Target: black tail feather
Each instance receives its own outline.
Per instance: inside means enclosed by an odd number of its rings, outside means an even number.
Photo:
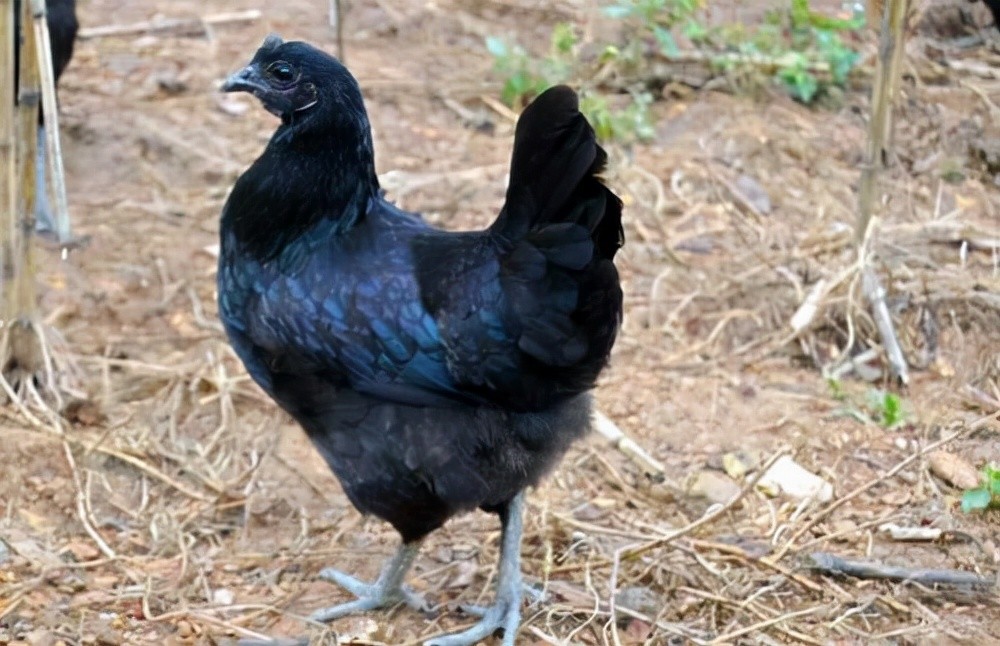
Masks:
[[[621,227],[621,202],[597,177],[605,168],[607,154],[597,143],[593,130],[580,111],[576,93],[567,86],[556,86],[539,95],[524,111],[517,124],[508,191],[504,209],[491,229],[511,240],[521,240],[530,232],[554,223],[575,223],[583,226],[589,231],[601,257],[611,259],[624,240]]]
[[[598,144],[591,126],[579,111],[577,96],[569,87],[557,86],[540,95],[521,115],[516,132],[506,205],[492,230],[505,238],[511,249],[501,263],[501,282],[512,313],[521,327],[519,348],[543,366],[560,374],[554,380],[572,382],[572,390],[591,383],[606,362],[621,318],[621,290],[612,260],[623,243],[622,202],[599,178],[608,156]]]
[[[568,87],[556,87],[544,93],[524,111],[517,128],[506,206],[484,237],[481,233],[425,236],[414,240],[423,302],[449,340],[449,370],[464,387],[479,389],[493,401],[518,410],[541,410],[557,399],[575,396],[594,387],[596,378],[607,363],[622,317],[622,292],[613,259],[623,242],[621,201],[599,178],[607,159],[585,117],[579,112],[576,96]],[[469,297],[468,285],[477,286]]]

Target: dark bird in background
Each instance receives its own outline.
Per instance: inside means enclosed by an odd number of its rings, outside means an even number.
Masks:
[[[994,20],[994,27],[1000,29],[1000,0],[983,0],[985,5],[987,6]]]
[[[54,76],[56,85],[71,60],[79,25],[75,10],[75,0],[47,0],[46,5],[46,21],[50,36],[50,47]],[[47,163],[46,158],[44,117],[39,107],[39,123],[37,135],[36,178],[36,229],[40,231],[55,231],[54,219],[49,206],[46,185]],[[14,6],[15,16],[15,33],[21,34],[22,3],[31,0],[15,0]],[[15,47],[15,83],[19,68],[19,47]],[[25,29],[32,29],[33,25],[24,25]]]
[[[249,92],[282,121],[262,154],[237,181],[222,213],[218,289],[220,315],[232,345],[255,381],[301,424],[359,511],[385,519],[402,535],[402,545],[372,585],[329,568],[320,575],[352,592],[358,599],[314,613],[320,622],[404,601],[419,608],[421,601],[401,584],[425,536],[456,514],[478,508],[498,514],[503,529],[496,601],[470,630],[427,642],[435,646],[471,645],[502,629],[506,645],[514,645],[522,597],[520,545],[525,488],[536,483],[589,427],[590,391],[609,357],[622,317],[622,293],[613,259],[623,242],[620,201],[598,178],[607,160],[571,89],[557,86],[540,95],[523,113],[517,126],[506,200],[497,220],[484,231],[444,232],[383,200],[375,170],[371,130],[358,83],[338,60],[311,46],[270,36],[247,67],[226,79],[222,90]]]

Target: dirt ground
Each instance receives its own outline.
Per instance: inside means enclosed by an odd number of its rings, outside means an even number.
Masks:
[[[545,601],[526,609],[519,644],[811,643],[1000,643],[997,589],[825,576],[810,566],[814,551],[886,565],[967,571],[995,578],[1000,560],[997,514],[962,514],[956,471],[1000,459],[1000,303],[1000,191],[988,144],[997,136],[998,58],[987,46],[939,54],[933,64],[918,41],[901,108],[876,250],[894,318],[914,369],[898,426],[883,428],[869,395],[884,386],[881,353],[859,358],[861,367],[831,385],[820,370],[846,350],[879,345],[855,280],[852,232],[869,89],[862,80],[831,107],[810,109],[774,93],[678,92],[654,105],[658,136],[648,144],[612,148],[609,181],[626,200],[626,246],[620,257],[628,301],[623,335],[596,395],[601,410],[664,467],[659,477],[596,434],[575,448],[548,482],[529,495],[524,552],[526,580],[549,591]],[[475,514],[456,519],[430,538],[409,581],[439,607],[432,617],[401,609],[338,621],[326,630],[303,619],[312,610],[347,598],[315,575],[330,564],[370,579],[397,542],[389,527],[358,515],[301,432],[249,381],[222,336],[215,314],[213,245],[226,192],[270,136],[276,121],[247,96],[222,96],[215,88],[271,31],[336,50],[324,2],[80,0],[83,27],[261,9],[260,19],[210,26],[207,35],[135,34],[81,40],[60,88],[69,199],[77,230],[91,241],[65,258],[49,245],[39,251],[41,302],[68,393],[61,425],[36,407],[0,409],[5,440],[0,501],[0,644],[214,644],[246,639],[311,638],[317,643],[410,644],[471,623],[456,605],[490,598],[499,533],[496,518]],[[482,43],[487,35],[512,35],[540,50],[557,20],[587,20],[586,2],[353,0],[347,15],[347,63],[362,83],[374,127],[378,167],[391,198],[447,228],[483,227],[499,210],[513,131],[511,116],[494,107],[499,86]],[[832,485],[832,498],[819,502],[746,485],[781,450]],[[789,325],[792,315],[820,280],[829,286],[813,324],[796,336]],[[936,540],[902,542],[878,529],[886,523],[939,531]],[[943,78],[924,72],[943,61],[952,66]],[[762,5],[733,2],[733,16]]]

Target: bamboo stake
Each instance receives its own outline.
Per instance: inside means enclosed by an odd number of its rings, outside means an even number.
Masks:
[[[344,43],[343,16],[343,10],[341,0],[329,0],[329,25],[336,30],[338,59],[346,65]]]
[[[52,179],[55,198],[55,208],[54,221],[57,237],[60,243],[67,244],[72,241],[72,236],[65,185],[65,176],[59,135],[58,112],[50,38],[46,17],[46,7],[45,0],[31,0],[31,10],[34,27],[35,46],[42,87],[42,103],[46,129],[46,145],[49,174]]]
[[[16,260],[21,260],[15,279],[19,279],[26,269],[30,270],[30,238],[35,226],[35,207],[37,200],[36,164],[38,119],[41,100],[40,75],[36,54],[34,32],[30,29],[23,29],[18,77],[17,116],[18,120],[18,171],[20,182],[17,204],[19,211],[14,230]],[[31,297],[27,304],[24,299],[26,295],[22,289],[17,288],[17,312],[29,312],[34,303],[34,292],[32,280]],[[20,25],[29,25],[31,12],[28,3],[21,3],[22,12]]]
[[[41,341],[34,331],[32,323],[36,315],[36,294],[33,237],[35,225],[37,136],[40,95],[38,59],[34,32],[26,26],[30,24],[31,10],[27,2],[21,4],[20,24],[24,26],[18,72],[17,121],[17,151],[16,155],[18,186],[14,212],[8,220],[7,234],[11,256],[10,263],[13,273],[7,285],[9,314],[6,345],[8,353],[5,357],[5,369],[33,375],[42,371],[44,365]]]
[[[14,67],[16,42],[15,33],[15,0],[0,0],[0,54],[0,273],[0,286],[3,310],[1,324],[6,327],[12,316],[12,303],[8,284],[14,275],[12,234],[15,228],[17,200],[17,144],[15,122],[15,94],[14,89],[15,71]]]
[[[863,291],[872,308],[872,312],[882,340],[887,359],[894,375],[903,385],[909,382],[908,365],[901,349],[885,299],[885,291],[871,265],[871,243],[876,221],[873,215],[878,176],[886,158],[893,103],[900,76],[905,40],[906,18],[909,0],[889,0],[883,14],[875,79],[872,92],[872,107],[865,160],[861,175],[859,194],[859,209],[855,232],[858,249],[858,264],[861,274]]]
[[[896,83],[892,75],[898,75],[898,62],[893,66],[894,60],[898,58],[896,52],[902,52],[902,43],[895,39],[905,37],[903,30],[907,0],[892,0],[885,5],[881,28],[875,75],[872,91],[871,112],[866,152],[859,192],[859,215],[855,230],[857,243],[862,246],[869,237],[869,229],[871,225],[878,173],[883,165]]]

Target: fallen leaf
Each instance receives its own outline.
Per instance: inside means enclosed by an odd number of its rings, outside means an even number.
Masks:
[[[727,475],[735,479],[739,479],[745,476],[749,469],[749,465],[744,456],[734,453],[726,453],[722,458],[723,467]]]
[[[726,504],[739,494],[741,489],[738,484],[728,476],[719,472],[706,470],[700,472],[694,476],[687,489],[689,495],[706,499],[713,503],[720,504]]]
[[[598,507],[592,503],[588,502],[581,505],[574,509],[572,513],[575,519],[586,522],[592,522],[600,519],[607,515],[607,511]]]
[[[624,608],[638,613],[655,616],[662,608],[664,603],[663,599],[647,587],[641,586],[632,586],[621,589],[615,596],[615,602],[618,607]]]
[[[352,618],[348,623],[348,628],[342,632],[338,631],[339,643],[350,643],[356,641],[368,642],[372,636],[378,633],[380,629],[379,625],[373,618],[361,616]]]
[[[185,639],[192,637],[195,633],[195,628],[191,623],[185,620],[181,620],[176,624],[177,634],[180,638]]]
[[[90,426],[98,425],[106,421],[106,417],[98,404],[90,400],[84,399],[71,399],[65,406],[62,412],[64,417],[72,423],[77,425]]]
[[[744,174],[738,177],[735,184],[740,196],[755,210],[762,215],[767,215],[771,213],[772,205],[770,198],[766,191],[756,179]]]
[[[58,640],[57,636],[51,631],[44,629],[36,629],[24,636],[25,642],[31,646],[54,646]]]
[[[973,489],[979,486],[979,475],[976,469],[961,457],[947,451],[939,450],[928,455],[928,463],[931,473],[959,489]]]
[[[226,588],[221,588],[213,590],[212,599],[213,603],[220,605],[232,605],[235,600],[235,594],[230,590]]]
[[[51,524],[49,519],[46,516],[34,513],[34,512],[24,508],[17,509],[19,517],[28,524],[31,528],[37,532],[44,532],[51,528]]]
[[[778,459],[759,481],[759,486],[770,492],[778,491],[796,499],[815,498],[821,502],[827,502],[833,498],[833,489],[832,485],[794,461],[790,456],[785,455]]]
[[[638,619],[631,619],[628,623],[624,631],[624,643],[631,644],[645,644],[651,635],[652,627],[649,623]]]
[[[72,541],[66,545],[63,549],[71,553],[77,562],[83,562],[95,560],[100,556],[100,552],[92,543],[84,541]]]
[[[839,541],[849,540],[858,529],[857,523],[849,519],[839,519],[832,522],[832,534],[837,535]]]

